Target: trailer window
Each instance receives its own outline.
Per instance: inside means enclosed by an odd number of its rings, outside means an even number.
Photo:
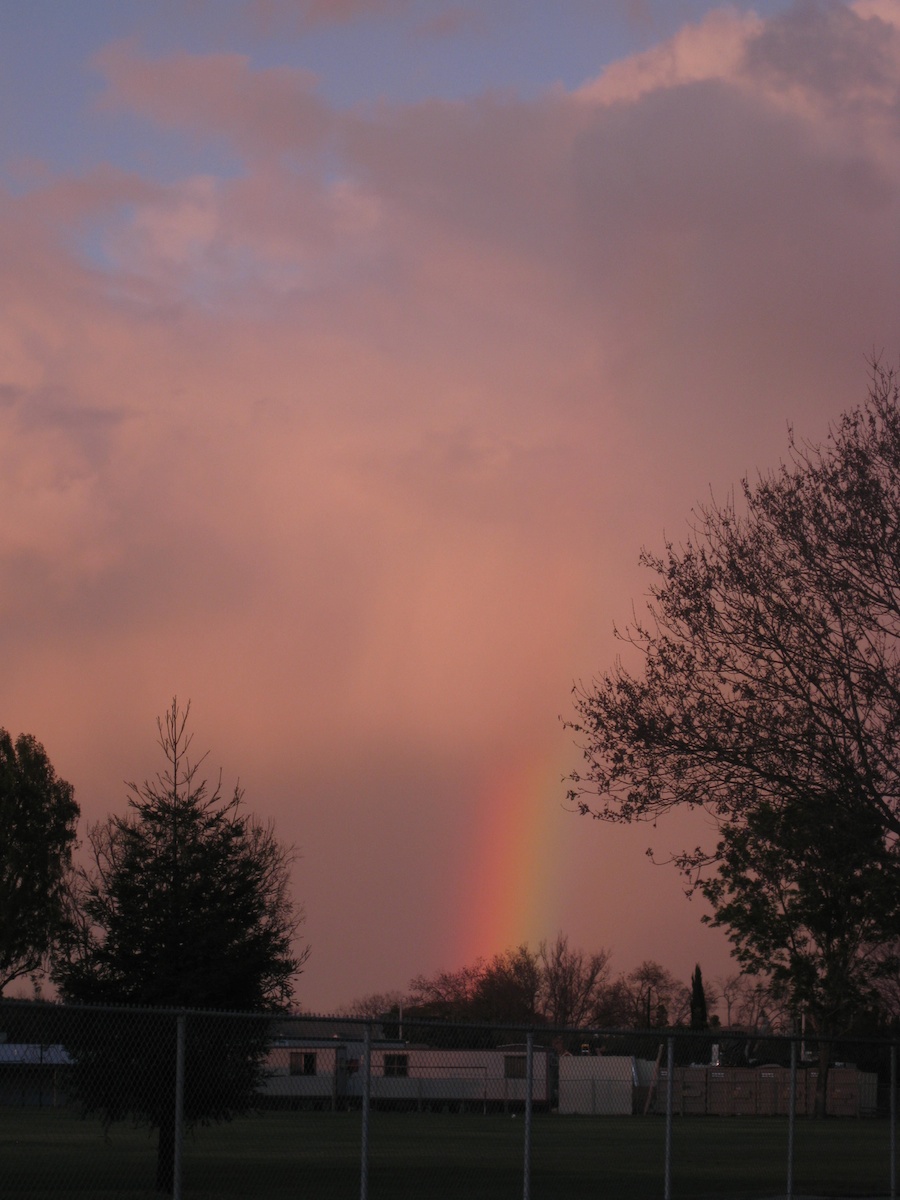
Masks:
[[[315,1076],[317,1072],[316,1069],[316,1052],[302,1052],[292,1051],[290,1054],[290,1064],[289,1071],[291,1076]]]
[[[526,1079],[526,1057],[523,1055],[506,1055],[504,1058],[504,1074],[506,1079]]]
[[[385,1054],[384,1059],[384,1075],[394,1077],[408,1077],[408,1055],[404,1054]]]

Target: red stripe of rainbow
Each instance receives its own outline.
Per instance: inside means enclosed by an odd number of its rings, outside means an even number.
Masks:
[[[553,937],[559,923],[558,881],[560,826],[564,816],[560,806],[564,793],[558,757],[545,754],[523,763],[521,759],[493,765],[487,772],[479,792],[469,859],[463,865],[456,911],[458,915],[448,969],[453,969],[528,941],[534,949],[540,939]]]

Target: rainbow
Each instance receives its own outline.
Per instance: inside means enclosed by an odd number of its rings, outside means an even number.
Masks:
[[[454,932],[451,936],[452,962],[458,967],[528,941],[534,949],[541,938],[553,938],[559,925],[559,882],[563,861],[559,850],[564,815],[560,806],[564,794],[557,746],[552,753],[535,754],[529,759],[494,763],[485,772],[479,788],[470,858],[461,871]]]

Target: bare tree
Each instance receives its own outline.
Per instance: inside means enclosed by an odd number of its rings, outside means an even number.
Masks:
[[[592,954],[570,946],[568,936],[560,932],[552,944],[541,942],[538,952],[542,978],[540,996],[540,1007],[543,1017],[549,1024],[559,1027],[575,1027],[595,1023],[601,1011],[609,976],[610,952],[604,949]]]
[[[409,982],[409,995],[410,1003],[422,1017],[443,1020],[459,1020],[471,1013],[485,969],[484,959],[479,959],[473,964],[455,971],[442,971],[433,976],[418,975]]]
[[[682,1023],[690,1011],[690,989],[678,981],[669,970],[653,960],[646,960],[628,974],[620,979],[622,997],[625,1001],[627,1017],[624,1023],[633,1028],[665,1027]]]
[[[746,977],[740,974],[735,974],[725,977],[720,977],[716,979],[721,997],[726,1007],[724,1024],[726,1028],[731,1027],[736,1017],[737,1008],[741,1000],[743,985]]]
[[[409,1000],[405,993],[398,990],[386,991],[388,992],[371,993],[355,999],[348,1004],[339,1007],[334,1015],[364,1019],[376,1019],[388,1015],[396,1015],[409,1005]]]

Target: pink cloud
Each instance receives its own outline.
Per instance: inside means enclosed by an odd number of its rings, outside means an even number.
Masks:
[[[844,5],[804,10],[792,9],[760,30],[747,47],[746,71],[754,84],[761,83],[770,96],[792,101],[799,111],[834,116],[844,125],[857,114],[870,121],[880,112],[896,120],[897,73],[900,68],[900,27],[885,21],[877,11],[865,16]]]
[[[190,55],[183,52],[160,59],[144,58],[131,43],[114,43],[97,52],[93,63],[106,77],[107,89],[98,102],[102,110],[128,109],[161,124],[180,128],[202,135],[226,136],[248,156],[270,153],[306,153],[320,142],[330,125],[327,110],[314,94],[316,78],[312,72],[277,67],[253,72],[246,57],[236,54]]]
[[[151,60],[126,43],[109,47],[96,59],[108,82],[102,105],[200,139],[227,139],[246,159],[240,178],[193,172],[167,185],[100,167],[77,178],[34,175],[26,195],[0,194],[0,502],[10,516],[0,537],[4,725],[37,733],[93,818],[121,802],[120,780],[154,771],[153,720],[176,692],[194,700],[199,742],[306,853],[297,879],[319,950],[308,972],[308,1002],[330,1004],[442,965],[436,931],[471,858],[472,801],[494,762],[558,760],[562,776],[574,754],[556,725],[572,679],[606,665],[615,650],[608,632],[647,584],[634,567],[638,546],[681,533],[691,503],[783,453],[787,421],[813,436],[862,393],[867,350],[895,346],[899,219],[896,36],[869,4],[829,14],[807,7],[775,21],[719,13],[571,95],[558,91],[527,103],[509,97],[332,112],[302,70],[255,71],[243,56],[182,54]],[[568,864],[547,929],[521,928],[532,941],[566,927],[580,944],[607,944],[613,936],[598,916],[643,869],[641,831],[627,844],[560,813],[551,851]],[[640,897],[616,960],[666,954],[648,944]],[[692,909],[661,941],[681,939],[688,971],[703,932]],[[372,894],[383,895],[382,935],[359,920]],[[648,866],[640,895],[669,887]],[[545,799],[558,812],[563,786]]]
[[[738,74],[748,42],[763,29],[763,23],[753,12],[741,13],[733,9],[713,9],[698,25],[687,25],[666,41],[644,52],[612,64],[595,80],[581,87],[579,95],[591,104],[608,104],[618,102],[636,102],[642,95],[703,80],[733,78]]]
[[[894,27],[900,26],[900,0],[855,0],[850,6],[853,11],[865,19],[875,17]]]

